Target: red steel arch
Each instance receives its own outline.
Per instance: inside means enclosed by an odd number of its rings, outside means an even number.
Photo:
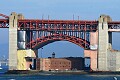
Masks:
[[[26,44],[26,46],[27,48],[38,49],[50,43],[57,41],[68,41],[73,43],[83,48],[89,48],[90,42],[85,40],[86,39],[79,38],[72,36],[65,35],[59,34],[52,34],[54,35],[44,36],[41,38],[37,38],[36,40],[32,40],[30,43]]]

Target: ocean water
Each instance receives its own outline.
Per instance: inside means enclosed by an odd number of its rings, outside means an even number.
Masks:
[[[118,76],[114,75],[110,75],[112,76],[108,75],[0,75],[0,80],[120,80],[120,76],[116,75]]]
[[[7,70],[5,69],[1,70],[0,71],[0,80],[120,80],[120,75],[87,75],[89,74],[83,75],[78,75],[80,74],[74,75],[69,75],[65,74],[67,75],[63,75],[61,74],[62,75],[48,74],[40,74],[34,75],[22,74],[18,74],[14,75],[16,74],[12,75],[14,74],[8,74],[10,75],[6,74],[3,73]]]

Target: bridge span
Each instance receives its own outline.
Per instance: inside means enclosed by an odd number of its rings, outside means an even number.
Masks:
[[[50,43],[57,41],[68,41],[80,46],[80,47],[84,48],[84,57],[88,57],[91,59],[90,64],[91,70],[96,71],[120,71],[120,62],[119,64],[120,58],[120,52],[112,49],[112,32],[120,32],[120,21],[112,21],[112,19],[107,15],[101,15],[97,21],[95,20],[49,20],[29,19],[25,19],[23,15],[22,14],[18,14],[14,12],[9,15],[11,16],[7,16],[3,14],[0,14],[0,16],[4,17],[1,19],[0,20],[0,28],[8,28],[9,30],[9,70],[26,70],[30,67],[29,66],[31,63],[27,61],[28,57],[31,58],[37,58],[38,56],[38,49]]]

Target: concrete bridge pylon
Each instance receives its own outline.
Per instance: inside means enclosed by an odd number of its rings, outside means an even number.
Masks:
[[[107,15],[101,15],[98,20],[98,30],[95,32],[90,32],[90,50],[84,50],[84,55],[85,57],[89,57],[91,59],[90,62],[90,66],[91,70],[96,71],[120,71],[120,67],[119,62],[120,58],[119,55],[120,57],[120,52],[116,50],[113,50],[112,47],[112,32],[109,31],[108,26],[108,22],[110,22],[113,20]]]
[[[120,56],[119,58],[120,54],[120,51],[116,50],[113,50],[112,47],[112,32],[109,32],[108,26],[108,22],[111,22],[112,20],[109,16],[105,15],[101,15],[99,19],[98,30],[98,71],[120,71],[120,65],[119,60],[120,62]]]
[[[17,26],[18,22],[17,24],[19,18],[20,19],[24,19],[24,16],[21,14],[17,14],[14,12],[13,11],[9,17],[9,70],[17,70],[18,61],[17,63],[18,59],[17,58],[17,53],[18,45],[17,47],[18,37],[18,24]]]
[[[17,25],[18,15],[14,12],[10,14],[12,15],[9,16],[9,70],[16,70],[17,68],[17,53],[16,55],[17,51]]]
[[[107,71],[107,58],[108,54],[107,56],[108,44],[108,26],[107,21],[108,23],[106,15],[101,15],[99,19],[98,30],[98,70],[103,71]]]

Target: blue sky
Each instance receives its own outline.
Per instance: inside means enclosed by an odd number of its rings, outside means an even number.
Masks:
[[[73,13],[74,15],[74,19],[77,19],[79,15],[80,17],[80,19],[83,20],[97,20],[101,13],[102,14],[107,14],[111,16],[113,20],[119,20],[120,22],[120,0],[1,0],[0,5],[0,13],[2,13],[8,15],[12,12],[22,13],[25,17],[26,18],[41,19],[42,17],[42,15],[44,15],[44,19],[47,19],[49,14],[51,20],[52,19],[64,19],[62,20],[70,19],[68,20],[73,19]],[[50,44],[44,47],[43,52],[42,50],[43,54],[44,57],[51,56],[52,52],[55,52],[57,57],[68,56],[83,56],[83,49],[76,45],[69,42],[56,42],[51,44]],[[9,54],[8,53],[8,30],[6,29],[0,29],[0,54],[5,55]],[[113,44],[114,44],[113,47],[117,49],[120,49],[120,44],[119,39],[120,41],[119,33],[115,33],[113,39],[114,37]]]

